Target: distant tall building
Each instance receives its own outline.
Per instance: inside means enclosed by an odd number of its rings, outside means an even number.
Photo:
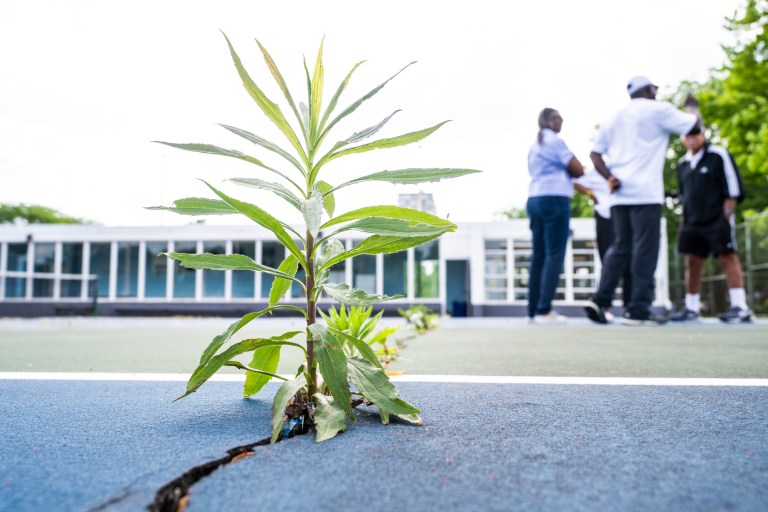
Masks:
[[[413,194],[398,194],[398,203],[400,207],[409,208],[436,215],[436,209],[432,194],[424,193],[420,191],[420,192]]]

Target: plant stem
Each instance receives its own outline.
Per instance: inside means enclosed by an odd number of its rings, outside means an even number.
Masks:
[[[307,327],[313,325],[316,321],[316,303],[314,299],[315,277],[314,259],[313,255],[314,243],[314,239],[308,229],[306,235],[306,259],[307,263],[306,280],[307,310]],[[310,378],[308,385],[308,392],[309,398],[311,401],[317,391],[317,373],[314,350],[314,341],[310,332],[307,328],[307,366]]]

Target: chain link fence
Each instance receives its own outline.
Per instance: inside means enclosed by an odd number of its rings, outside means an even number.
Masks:
[[[768,315],[768,211],[765,211],[736,225],[736,235],[739,254],[743,270],[748,303],[756,315]],[[728,292],[725,275],[716,259],[710,258],[706,261],[701,290],[702,311],[703,315],[712,315],[728,309]],[[676,250],[676,240],[670,240],[670,299],[677,308],[684,303],[685,290],[684,283],[685,270],[683,257]]]

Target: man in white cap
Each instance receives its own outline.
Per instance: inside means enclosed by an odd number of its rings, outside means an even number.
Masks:
[[[585,308],[586,315],[595,323],[607,323],[605,312],[610,306],[618,283],[627,267],[632,275],[632,292],[622,322],[629,325],[656,325],[666,322],[651,311],[655,286],[654,278],[660,244],[660,225],[664,200],[663,169],[670,134],[695,134],[701,131],[699,119],[695,114],[682,112],[667,102],[656,101],[657,86],[644,76],[635,76],[628,81],[627,90],[631,99],[630,103],[601,125],[590,157],[597,171],[607,180],[612,193],[611,215],[614,231],[614,241],[605,256],[598,289]]]

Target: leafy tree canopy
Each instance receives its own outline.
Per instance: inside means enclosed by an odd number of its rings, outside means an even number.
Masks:
[[[723,46],[727,60],[722,67],[712,70],[708,79],[704,83],[683,82],[671,100],[680,105],[684,96],[690,92],[698,99],[704,120],[710,131],[710,140],[727,148],[732,154],[743,176],[747,190],[747,197],[739,209],[740,218],[768,208],[768,33],[765,26],[768,21],[768,0],[746,0],[744,7],[732,17],[726,19],[726,28],[735,35],[735,42],[730,46]],[[676,189],[676,178],[673,171],[677,158],[671,158],[667,170],[667,190]],[[681,156],[684,150],[679,141],[673,141],[675,157]]]
[[[19,222],[25,224],[89,224],[93,222],[91,221],[68,216],[54,209],[37,205],[15,204],[0,204],[0,224],[6,224]]]

